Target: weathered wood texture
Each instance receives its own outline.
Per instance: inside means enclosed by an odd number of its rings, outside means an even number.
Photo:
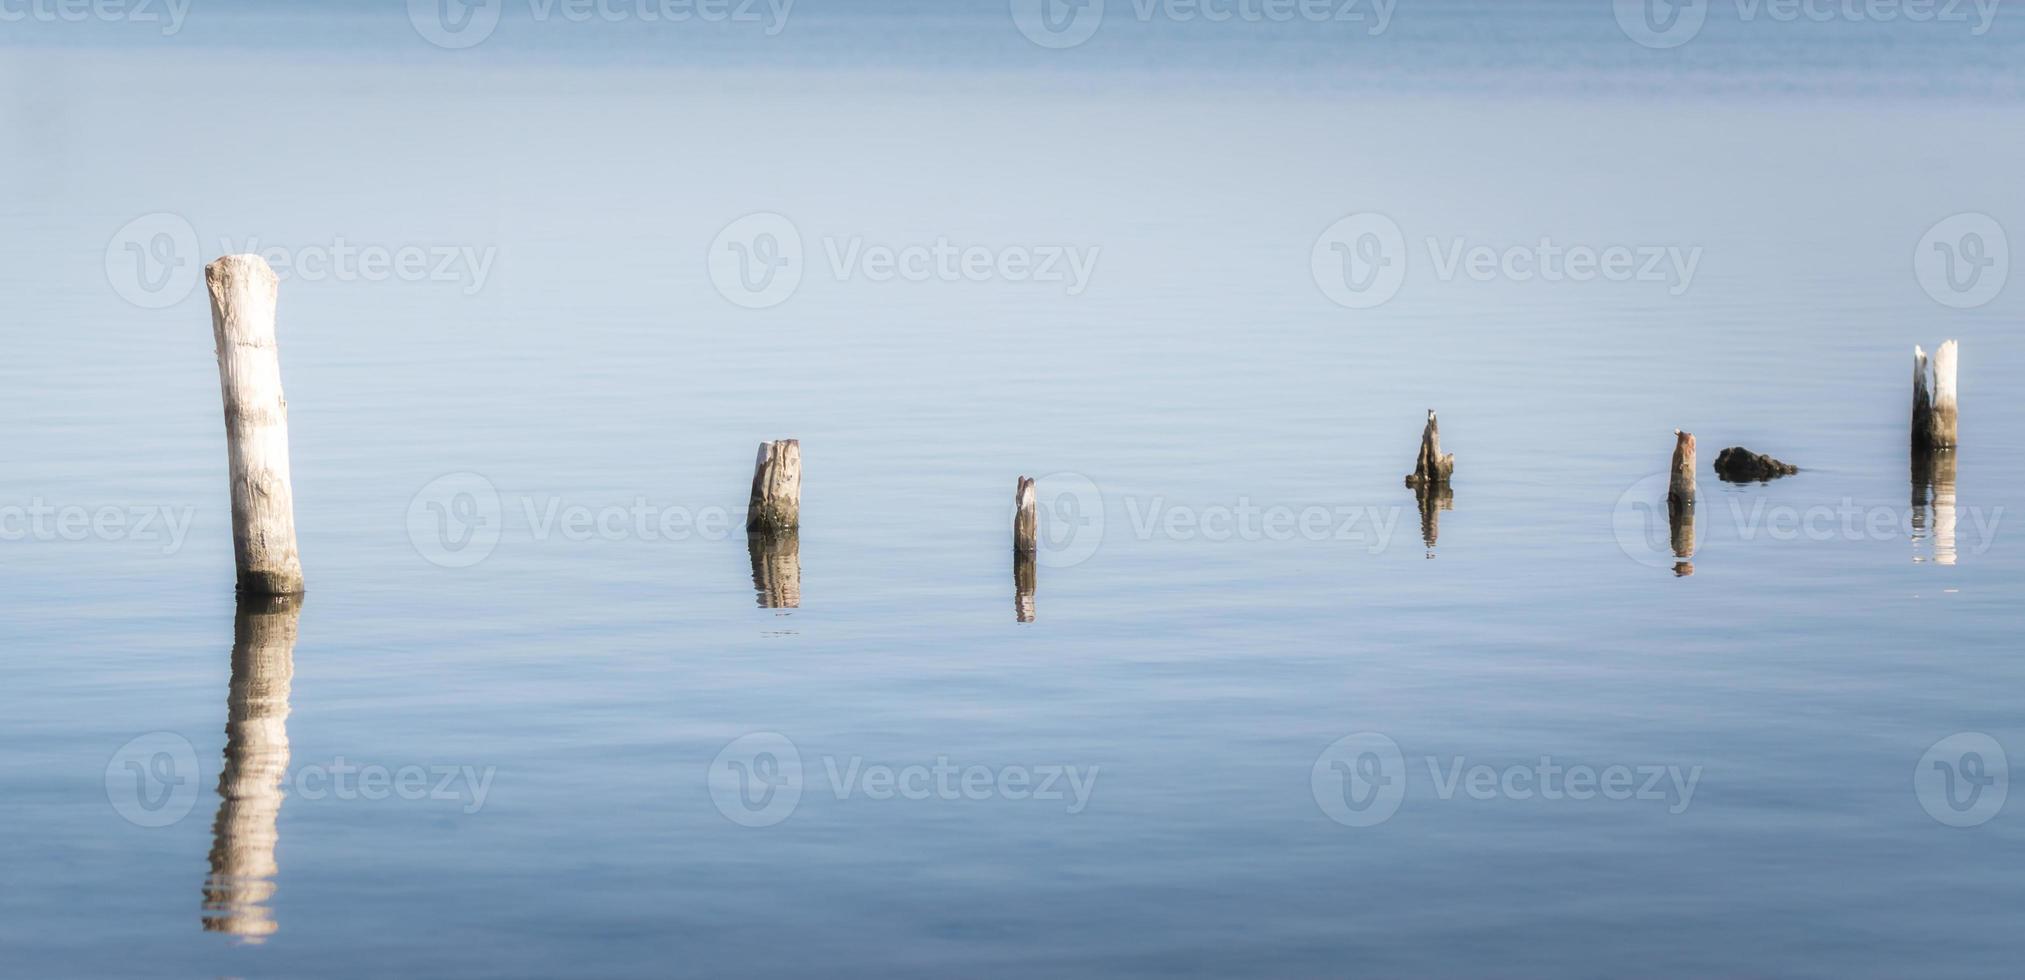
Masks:
[[[801,464],[798,440],[791,439],[762,443],[759,447],[750,496],[747,529],[776,531],[797,528],[799,524],[799,500],[801,476]]]
[[[275,894],[277,822],[284,797],[283,784],[290,758],[287,724],[300,602],[298,597],[241,596],[236,614],[224,758],[217,791],[220,799],[209,857],[210,872],[203,889],[203,928],[256,944],[279,929],[267,904]]]
[[[1954,448],[1957,444],[1958,399],[1957,394],[1957,341],[1949,340],[1940,345],[1930,358],[1918,345],[1914,350],[1914,384],[1911,435],[1912,446],[1919,450]]]
[[[294,521],[287,410],[281,382],[275,324],[279,281],[265,260],[251,254],[222,257],[206,267],[226,427],[237,583],[240,592],[252,595],[292,595],[302,593],[303,585]]]
[[[1676,429],[1676,444],[1672,456],[1669,486],[1669,499],[1692,503],[1696,493],[1696,443],[1693,434]]]
[[[1022,476],[1017,480],[1015,500],[1015,511],[1013,523],[1013,546],[1016,553],[1030,555],[1036,554],[1038,540],[1037,499],[1034,478]]]
[[[1404,480],[1408,486],[1442,487],[1449,485],[1454,469],[1454,455],[1441,453],[1438,424],[1435,411],[1430,408],[1414,469]]]

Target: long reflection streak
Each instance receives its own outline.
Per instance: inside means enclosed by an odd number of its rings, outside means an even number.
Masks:
[[[210,872],[203,889],[203,930],[233,935],[246,944],[259,944],[280,928],[265,903],[275,895],[277,820],[283,800],[282,786],[290,759],[287,726],[300,598],[241,598],[236,615],[224,764],[217,789],[221,800],[213,828],[214,840],[209,856]]]

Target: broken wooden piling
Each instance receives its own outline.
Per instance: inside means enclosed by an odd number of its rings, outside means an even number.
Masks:
[[[294,523],[286,401],[282,389],[275,327],[279,280],[266,261],[255,254],[220,257],[206,268],[226,427],[237,586],[241,593],[258,596],[295,595],[304,591]]]
[[[1916,344],[1914,351],[1914,386],[1911,437],[1914,450],[1953,449],[1957,444],[1957,341],[1947,340],[1937,348],[1931,358]]]
[[[748,530],[782,531],[798,527],[801,466],[798,440],[789,439],[763,443],[759,447],[751,489],[747,525]]]
[[[1453,474],[1454,464],[1453,454],[1443,454],[1441,450],[1438,424],[1435,410],[1429,409],[1427,419],[1414,469],[1405,479],[1406,485],[1417,487],[1444,487],[1448,485]]]
[[[1038,524],[1036,485],[1032,477],[1021,476],[1017,479],[1013,525],[1013,540],[1016,620],[1021,623],[1033,623],[1035,616],[1035,597],[1037,574]]]
[[[1672,457],[1668,496],[1670,501],[1678,501],[1692,506],[1696,493],[1696,447],[1694,434],[1675,429],[1676,443]]]

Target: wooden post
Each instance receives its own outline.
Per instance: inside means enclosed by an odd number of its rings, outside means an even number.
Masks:
[[[240,592],[258,596],[301,594],[303,587],[294,523],[286,403],[281,383],[275,325],[278,279],[266,262],[255,254],[222,257],[206,267],[226,425],[237,583]]]
[[[1670,501],[1677,501],[1691,505],[1696,495],[1696,447],[1694,434],[1675,429],[1676,445],[1673,452],[1668,496]]]
[[[237,936],[244,942],[257,945],[279,928],[267,903],[275,895],[277,820],[284,799],[283,784],[290,758],[287,724],[300,601],[297,597],[241,596],[236,613],[224,760],[217,787],[220,803],[213,827],[213,843],[209,856],[210,873],[203,888],[203,929]]]
[[[800,595],[800,576],[798,532],[793,529],[782,531],[757,530],[748,532],[748,544],[758,605],[762,608],[798,608]]]
[[[1932,445],[1936,448],[1954,448],[1957,444],[1957,342],[1949,339],[1939,346],[1932,357],[1933,383],[1932,396]]]
[[[1438,425],[1435,411],[1430,408],[1414,470],[1405,479],[1407,486],[1443,487],[1449,484],[1454,468],[1454,455],[1441,453]]]
[[[1951,449],[1957,446],[1957,342],[1949,339],[1938,347],[1930,358],[1917,344],[1914,351],[1914,387],[1911,437],[1914,450]]]
[[[1036,486],[1033,478],[1020,476],[1016,485],[1013,538],[1016,620],[1021,623],[1032,623],[1035,617],[1035,595],[1037,580],[1038,527]]]
[[[763,443],[759,446],[749,505],[747,529],[777,531],[797,528],[799,523],[799,501],[801,466],[798,440],[789,439]]]
[[[1915,453],[1933,448],[1933,419],[1927,355],[1921,346],[1915,345],[1913,357],[1913,400],[1911,422],[1911,442]]]
[[[1035,555],[1038,543],[1037,504],[1035,482],[1033,478],[1022,476],[1017,480],[1015,501],[1016,509],[1013,524],[1013,547],[1017,554]]]

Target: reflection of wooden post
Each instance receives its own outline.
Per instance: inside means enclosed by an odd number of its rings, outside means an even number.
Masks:
[[[1453,492],[1445,486],[1437,487],[1422,486],[1414,489],[1419,509],[1423,540],[1428,551],[1426,557],[1434,557],[1433,550],[1437,542],[1439,533],[1439,512],[1453,509]]]
[[[1686,499],[1678,499],[1669,494],[1668,506],[1670,541],[1674,556],[1679,559],[1672,568],[1678,577],[1692,576],[1694,569],[1691,559],[1694,553],[1695,517],[1692,495]]]
[[[1914,353],[1914,387],[1911,437],[1914,450],[1954,448],[1957,444],[1957,341],[1949,340],[1939,346],[1930,359],[1917,344]]]
[[[760,445],[751,489],[747,530],[784,530],[798,527],[801,466],[798,440],[780,440]]]
[[[225,416],[238,590],[249,595],[294,595],[304,590],[294,525],[286,402],[281,383],[275,327],[278,279],[266,262],[253,254],[220,257],[206,268]]]
[[[1441,453],[1438,425],[1435,411],[1430,408],[1414,470],[1404,479],[1408,486],[1444,487],[1449,484],[1454,468],[1454,455]]]
[[[1914,543],[1931,536],[1934,562],[1951,566],[1957,562],[1956,453],[1950,450],[1916,451],[1912,455],[1912,504],[1911,528]]]
[[[1014,559],[1016,621],[1029,624],[1036,619],[1035,597],[1037,582],[1037,562],[1034,552],[1016,552]]]
[[[210,873],[204,887],[204,930],[234,935],[249,943],[258,943],[279,929],[265,903],[275,894],[277,823],[290,751],[286,728],[300,600],[295,597],[241,597],[235,623],[224,764],[217,787],[221,802],[213,827],[214,841],[209,855]]]
[[[748,543],[758,604],[761,608],[798,608],[800,596],[800,577],[798,532],[791,529],[784,531],[748,531]]]
[[[1022,623],[1033,623],[1035,616],[1035,595],[1037,580],[1038,523],[1036,486],[1033,478],[1022,476],[1017,479],[1013,526],[1016,620]]]
[[[1675,429],[1677,439],[1672,458],[1669,488],[1669,501],[1679,501],[1692,505],[1696,492],[1696,447],[1694,434]]]

